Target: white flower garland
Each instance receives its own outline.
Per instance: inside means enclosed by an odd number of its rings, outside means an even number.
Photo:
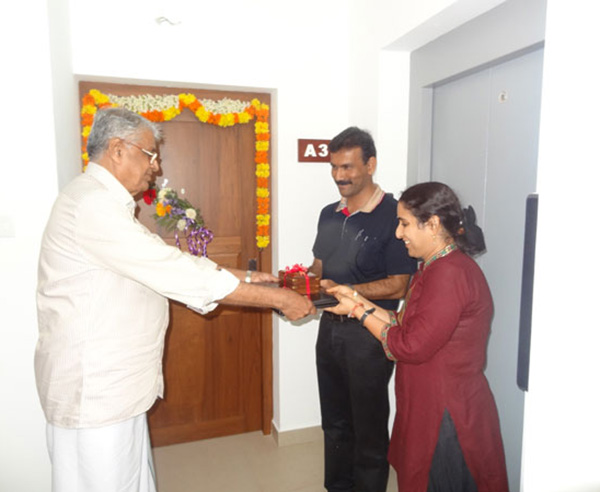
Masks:
[[[167,95],[157,96],[146,94],[142,95],[120,96],[108,94],[109,102],[138,113],[143,113],[153,111],[165,111],[171,108],[179,108],[179,95]],[[203,99],[199,100],[205,109],[215,114],[242,113],[251,103],[247,101],[234,100],[227,98],[219,100]]]

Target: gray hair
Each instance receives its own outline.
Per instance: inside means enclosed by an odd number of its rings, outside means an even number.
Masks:
[[[157,143],[162,141],[162,133],[159,126],[140,115],[124,108],[110,108],[97,111],[87,142],[87,150],[90,161],[100,157],[108,148],[109,141],[114,138],[118,138],[125,139],[134,138],[142,132],[147,129],[152,131],[154,138]]]

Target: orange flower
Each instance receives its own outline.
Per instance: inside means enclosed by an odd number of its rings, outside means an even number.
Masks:
[[[85,95],[84,96],[82,100],[82,106],[91,105],[91,106],[95,105],[95,101],[93,97],[89,93]]]
[[[261,177],[257,177],[257,187],[264,188],[268,188],[269,183],[269,179],[267,178]]]
[[[266,151],[257,151],[255,154],[255,163],[259,164],[260,163],[267,163],[268,161],[268,152]]]
[[[257,121],[264,122],[268,121],[269,111],[264,109],[258,109],[260,110],[256,110],[256,113]]]
[[[257,197],[257,214],[268,214],[269,210],[269,198],[267,197]]]
[[[209,118],[207,122],[211,124],[218,125],[221,119],[221,114],[218,114],[210,113]]]
[[[195,113],[202,105],[201,104],[196,98],[195,100],[188,105],[189,109]]]
[[[269,226],[267,225],[262,225],[257,227],[257,235],[262,236],[267,236],[269,233]]]
[[[151,121],[156,122],[160,122],[164,121],[164,115],[162,111],[154,110],[143,113],[141,113],[142,116]]]
[[[94,116],[95,115],[89,114],[84,114],[83,116],[82,114],[81,122],[82,126],[91,126],[93,122]]]

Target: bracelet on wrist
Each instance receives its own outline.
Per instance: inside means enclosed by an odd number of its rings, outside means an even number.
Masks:
[[[349,318],[355,318],[355,314],[354,316],[355,310],[359,307],[364,307],[364,304],[362,303],[356,303],[353,307],[349,314],[348,315]]]
[[[360,324],[364,326],[364,322],[368,316],[374,312],[375,310],[375,308],[373,306],[372,308],[365,310],[361,318],[360,319]]]
[[[246,274],[244,281],[246,283],[251,283],[252,279],[252,271],[247,269]]]

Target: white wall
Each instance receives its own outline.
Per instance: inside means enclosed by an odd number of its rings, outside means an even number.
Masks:
[[[289,14],[286,3],[273,0],[236,1],[206,4],[189,0],[119,2],[106,0],[99,9],[87,2],[72,2],[72,60],[53,29],[54,89],[51,82],[47,5],[43,0],[11,4],[11,17],[1,31],[3,76],[4,117],[11,120],[1,162],[4,180],[0,218],[0,290],[1,314],[0,383],[3,393],[0,411],[0,490],[24,492],[49,490],[49,465],[45,450],[44,423],[35,392],[32,363],[36,334],[34,294],[38,243],[51,201],[56,196],[58,169],[61,183],[78,170],[71,161],[71,147],[55,143],[55,138],[77,141],[78,127],[64,88],[72,84],[69,67],[80,76],[137,80],[176,85],[210,85],[258,88],[273,91],[273,119],[276,130],[274,193],[278,226],[274,234],[275,266],[309,261],[319,207],[337,197],[326,165],[296,163],[297,138],[329,138],[351,123],[372,129],[380,151],[378,179],[390,191],[398,192],[405,184],[408,55],[381,51],[387,45],[410,46],[439,35],[499,0],[442,0],[422,2],[416,0],[303,2],[303,10]],[[559,405],[557,414],[581,431],[585,417],[596,423],[598,405],[585,391],[566,391],[560,401],[553,400],[555,384],[564,387],[564,374],[597,377],[599,367],[578,355],[589,355],[593,347],[588,330],[598,329],[588,277],[575,268],[577,261],[563,261],[558,272],[554,260],[558,246],[580,260],[586,254],[572,245],[594,245],[597,234],[592,221],[581,223],[588,210],[594,211],[591,201],[563,200],[564,183],[555,184],[565,162],[578,170],[576,177],[588,176],[595,135],[569,133],[566,143],[544,128],[552,145],[587,151],[572,158],[552,159],[552,148],[542,149],[549,161],[540,165],[544,176],[540,233],[547,245],[538,257],[538,270],[550,277],[536,283],[535,331],[551,334],[533,358],[531,387],[544,389],[540,394],[530,391],[527,410],[532,433],[527,435],[524,469],[528,491],[547,492],[550,488],[535,488],[536,480],[543,480],[543,469],[534,463],[536,454],[544,456],[555,476],[562,467],[539,443],[547,444],[545,413]],[[314,361],[315,321],[301,326],[275,322],[275,422],[281,431],[319,424]],[[582,34],[594,32],[594,24],[581,31],[561,23],[571,21],[565,2],[551,19],[546,56],[554,60],[554,77],[564,62],[572,75],[581,71],[568,58]],[[564,108],[572,98],[586,97],[576,76],[555,87],[544,122],[559,124],[556,112],[595,107],[592,89],[585,100]],[[51,21],[60,27],[68,0],[48,0],[52,12],[62,12]],[[573,456],[582,444],[563,427],[559,430]],[[579,0],[577,21],[592,22],[592,6]],[[587,131],[596,128],[588,115],[599,112],[571,113],[567,122],[587,121]],[[153,19],[162,14],[184,22],[178,27],[157,26]],[[538,306],[556,306],[557,291],[569,302],[545,315]],[[583,441],[582,461],[598,458],[588,441]],[[564,320],[575,303],[581,315],[576,323]],[[566,397],[584,405],[575,416],[565,403]],[[296,198],[300,190],[318,198],[313,205]],[[566,283],[580,287],[564,295],[562,286]],[[585,433],[598,440],[597,429],[585,428]],[[582,472],[580,480],[594,481],[591,472]],[[576,346],[563,332],[576,335]],[[571,292],[584,296],[585,306]],[[548,0],[553,9],[562,2]],[[586,62],[596,58],[588,51]],[[596,40],[584,48],[590,51]],[[554,288],[558,277],[561,289]]]
[[[45,424],[37,397],[33,372],[33,352],[37,338],[35,295],[39,238],[57,189],[53,112],[54,108],[51,82],[49,38],[45,0],[35,0],[31,2],[15,3],[0,32],[0,63],[3,68],[1,81],[3,146],[0,161],[2,180],[0,224],[0,364],[0,491],[25,492],[49,490],[49,468],[45,442]]]
[[[597,66],[598,48],[598,6],[585,0],[570,1],[548,0],[538,175],[539,208],[534,289],[534,299],[529,390],[525,398],[525,411],[522,492],[596,492],[600,490],[600,393],[599,389],[600,363],[600,323],[598,312],[600,264],[596,259],[597,246],[600,239],[597,223],[599,170],[598,141],[600,102],[593,93],[600,82]]]

